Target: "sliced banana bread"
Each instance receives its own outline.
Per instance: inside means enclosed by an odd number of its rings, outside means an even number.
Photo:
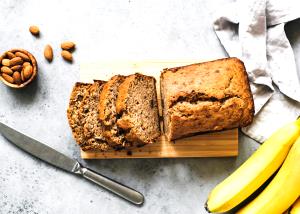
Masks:
[[[81,146],[82,150],[97,150],[104,151],[108,149],[108,145],[105,141],[105,137],[103,136],[104,128],[102,124],[99,119],[98,110],[99,100],[100,94],[102,90],[105,83],[104,81],[96,80],[95,79],[94,83],[85,94],[82,103],[80,110],[82,120],[83,128],[83,132],[85,139],[84,143]]]
[[[126,141],[130,142],[134,145],[142,145],[154,142],[160,135],[160,128],[158,106],[156,90],[156,82],[154,77],[146,76],[138,73],[133,75],[128,76],[125,80],[119,87],[118,97],[116,103],[116,108],[118,117],[117,124],[119,129],[124,133]]]
[[[92,84],[81,83],[77,82],[74,86],[71,93],[69,104],[69,106],[67,110],[67,115],[68,121],[72,131],[73,136],[78,144],[80,145],[84,143],[83,126],[81,122],[80,106],[82,105],[82,102],[85,94],[91,86]]]
[[[105,130],[103,134],[105,137],[109,145],[116,148],[121,148],[125,147],[126,144],[123,133],[119,130],[116,123],[117,121],[116,102],[118,94],[118,89],[121,83],[124,81],[125,77],[120,75],[115,75],[117,76],[112,77],[104,86],[102,91],[100,95],[99,110],[99,118],[105,128]]]
[[[162,72],[160,77],[161,93],[163,108],[164,130],[169,141],[200,132],[214,131],[246,126],[252,122],[254,111],[254,105],[252,95],[250,89],[247,74],[243,62],[236,58],[227,58],[213,61],[174,68],[166,69]]]

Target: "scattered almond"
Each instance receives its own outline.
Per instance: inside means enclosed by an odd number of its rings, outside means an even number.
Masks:
[[[10,76],[10,75],[3,73],[0,75],[4,78],[3,79],[12,84],[14,83],[14,81],[13,77]]]
[[[6,51],[6,56],[10,59],[14,58],[15,56],[16,58],[15,54],[11,53],[13,52],[8,51],[7,53]]]
[[[14,71],[18,71],[22,70],[22,65],[16,65],[10,68],[12,69],[10,70]]]
[[[3,67],[4,66],[8,66],[9,68],[10,64],[10,60],[8,59],[3,59],[2,62]]]
[[[64,50],[61,52],[61,56],[66,60],[70,62],[72,62],[73,58],[71,53],[68,51]]]
[[[74,43],[70,41],[65,41],[67,42],[63,42],[61,45],[61,48],[64,50],[70,50],[75,48],[75,43]]]
[[[26,66],[23,70],[23,74],[25,80],[26,78],[26,80],[30,78],[33,72],[32,66],[30,65]]]
[[[15,73],[14,71],[12,78],[13,76],[14,83],[19,84],[22,82],[20,73],[17,71]]]
[[[25,54],[21,52],[16,52],[15,55],[16,56],[20,57],[24,60],[22,61],[26,61],[29,62],[30,60],[29,56],[28,56]]]
[[[13,74],[13,71],[8,67],[5,66],[1,67],[1,72],[6,74],[11,75]]]
[[[51,62],[53,59],[53,49],[52,48],[49,44],[45,46],[44,53],[44,57],[49,61],[47,62]]]
[[[36,36],[38,36],[40,32],[39,28],[36,26],[30,26],[29,30],[31,33],[32,34]]]
[[[16,57],[10,60],[10,66],[18,65],[23,64],[23,61],[21,57]]]

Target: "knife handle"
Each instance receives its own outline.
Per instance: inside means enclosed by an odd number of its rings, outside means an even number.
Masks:
[[[87,168],[81,167],[81,175],[85,178],[95,183],[108,190],[125,199],[134,204],[139,205],[143,204],[144,200],[144,196],[140,193],[139,192],[128,187],[115,181],[104,176]]]

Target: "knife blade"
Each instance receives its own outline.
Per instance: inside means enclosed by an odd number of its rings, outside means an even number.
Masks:
[[[9,141],[13,143],[18,147],[36,157],[44,161],[57,167],[65,170],[70,172],[74,172],[74,170],[77,164],[77,161],[72,159],[57,151],[46,145],[41,143],[36,140],[25,135],[13,129],[2,123],[0,123],[0,131],[4,137],[8,139]]]
[[[64,170],[81,176],[95,183],[112,192],[134,204],[139,205],[143,204],[144,198],[142,194],[137,191],[122,184],[100,174],[87,168],[82,166],[78,161],[73,159],[34,139],[21,133],[6,125],[0,122],[0,131],[5,138],[21,149],[34,156],[54,166]]]

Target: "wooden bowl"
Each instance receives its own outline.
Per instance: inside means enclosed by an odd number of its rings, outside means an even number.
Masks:
[[[37,62],[34,56],[29,52],[23,49],[13,49],[9,51],[13,53],[17,52],[21,52],[25,54],[30,58],[30,62],[33,68],[33,72],[30,78],[24,82],[20,84],[15,84],[8,82],[0,75],[0,79],[3,83],[12,88],[14,88],[18,89],[23,88],[29,84],[36,78],[38,71],[38,67]]]

